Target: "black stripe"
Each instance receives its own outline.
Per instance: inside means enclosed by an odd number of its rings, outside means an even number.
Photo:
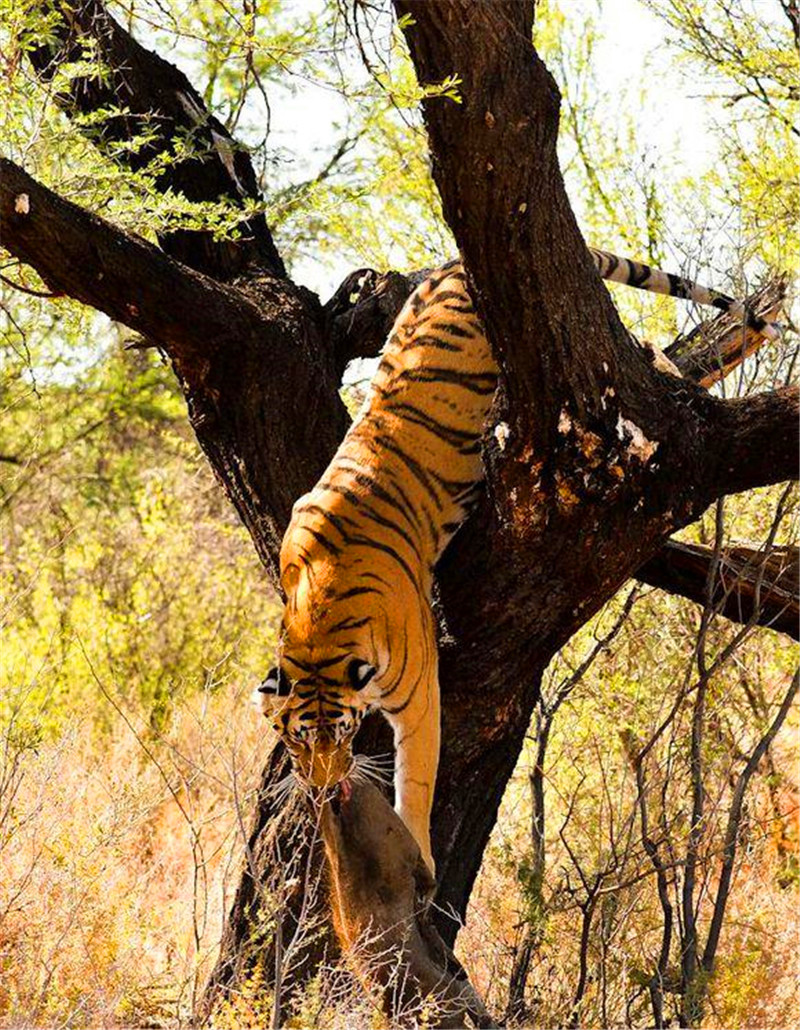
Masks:
[[[386,698],[396,691],[403,681],[404,676],[408,660],[408,643],[407,636],[403,635],[402,639],[403,643],[403,659],[401,668],[394,680],[393,686],[386,690],[381,692],[381,699]]]
[[[334,514],[320,505],[314,503],[310,503],[296,509],[294,514],[316,513],[328,520],[338,531],[346,544],[349,536],[343,526],[343,522],[354,524],[353,520],[343,516],[334,515]]]
[[[334,600],[339,601],[370,593],[374,593],[381,594],[381,591],[373,587],[352,587],[340,594],[335,595]]]
[[[407,402],[388,402],[387,407],[392,413],[402,412],[404,418],[429,430],[455,447],[460,443],[472,443],[478,435],[474,432],[457,428],[440,422],[425,410]]]
[[[436,294],[431,300],[438,304],[448,300],[457,300],[462,301],[470,299],[466,291],[447,290],[443,290]]]
[[[377,522],[380,518],[364,497],[360,497],[347,487],[334,482],[329,481],[321,484],[319,488],[340,494],[359,510],[365,510],[374,517]],[[378,484],[371,480],[364,482],[367,477],[359,474],[358,482],[372,493],[374,497],[405,516],[408,522],[408,513],[400,503]],[[421,530],[421,527],[415,513],[412,512],[414,524]],[[412,547],[416,549],[409,535],[408,540]],[[353,519],[353,525],[358,526],[357,522]]]
[[[400,497],[400,502],[387,491],[371,476],[363,476],[376,498],[391,506],[406,516],[409,521],[421,531],[422,527],[416,506],[404,489],[402,483],[398,482],[391,469],[384,469],[384,473],[394,489]],[[372,446],[371,450],[380,458],[382,458],[381,452]],[[368,439],[365,443],[372,445],[372,440]]]
[[[450,480],[442,476],[433,470],[430,470],[430,473],[453,500],[460,501],[461,495],[468,496],[477,486],[479,481],[474,479],[464,480]]]
[[[670,284],[670,295],[677,298],[684,299],[689,299],[690,295],[691,284],[685,279],[673,273],[666,273]]]
[[[384,354],[378,366],[377,373],[384,373],[389,376],[398,370],[398,366],[394,364],[390,354]]]
[[[372,579],[382,584],[385,588],[392,589],[393,584],[390,583],[378,574],[373,571],[366,571],[359,574],[361,579]]]
[[[315,670],[321,670],[329,668],[344,661],[349,655],[343,654],[337,657],[328,659],[313,663]]]
[[[302,662],[289,654],[284,654],[281,660],[289,662],[308,674],[312,677],[321,670],[329,668],[344,661],[349,655],[343,654],[337,657],[323,660],[319,662],[308,664]],[[314,680],[301,679],[296,682],[299,684],[310,683]]]
[[[404,539],[409,546],[419,558],[420,556],[417,544],[408,532],[398,525],[392,520],[381,515],[368,505],[364,503],[363,507],[372,521],[390,530],[395,532]]]
[[[404,558],[393,548],[389,545],[366,537],[353,537],[352,544],[358,544],[365,547],[378,550],[391,556],[404,570],[414,585],[418,585],[416,576]]]
[[[648,265],[630,261],[628,261],[629,270],[626,284],[639,289],[651,276],[651,269]]]
[[[402,500],[407,505],[407,509],[379,483],[371,466],[366,468],[346,453],[335,459],[336,464],[379,500],[388,505],[403,512],[407,517],[419,527],[414,507],[400,486],[394,484]],[[337,484],[329,480],[319,485],[322,488],[341,492]],[[356,438],[358,442],[370,447],[371,443],[371,437],[365,436]],[[352,467],[348,469],[342,462],[346,462]]]
[[[745,309],[746,318],[748,327],[757,331],[761,331],[767,326],[768,322],[764,319],[757,315],[749,309]]]
[[[431,294],[434,294],[447,279],[451,277],[451,273],[446,271],[442,274],[437,273],[435,276],[432,276],[428,279],[426,284]]]
[[[424,368],[402,370],[392,381],[405,380],[426,383],[443,383],[455,385],[479,395],[489,395],[495,393],[497,382],[496,376],[491,373],[468,373],[440,367],[424,367]]]
[[[338,557],[341,553],[341,548],[328,539],[322,534],[316,530],[306,525],[301,524],[300,529],[308,533],[325,549],[335,557]]]
[[[282,656],[282,661],[287,661],[298,668],[305,672],[314,672],[312,667],[301,662],[289,654]]]
[[[329,628],[329,632],[337,632],[341,630],[359,628],[371,621],[372,616],[367,616],[357,619],[354,616],[350,615]]]
[[[395,715],[403,711],[408,707],[416,693],[420,683],[422,676],[420,675],[415,682],[413,687],[404,701],[396,707],[384,706],[382,704],[382,710],[388,714]]]
[[[454,336],[465,338],[475,338],[476,332],[466,330],[460,323],[441,322],[431,323],[431,328],[437,330],[447,332]]]
[[[428,310],[420,317],[416,321],[414,325],[414,331],[435,324],[433,320],[440,319],[440,324],[435,327],[442,328],[441,320],[449,318],[443,312],[453,312],[461,316],[456,319],[448,320],[447,324],[456,323],[460,325],[466,323],[475,331],[473,335],[478,332],[480,328],[474,308],[471,304],[459,305],[452,305],[445,303],[430,304]],[[462,301],[466,299],[462,297]]]
[[[463,352],[463,346],[451,343],[438,337],[427,334],[417,336],[412,336],[401,348],[404,352],[419,347],[424,347],[430,350],[438,350],[452,352]]]
[[[443,507],[441,500],[431,481],[429,473],[419,462],[405,451],[390,437],[381,434],[375,436],[375,441],[386,450],[398,457],[410,471],[420,484],[429,494],[436,507],[441,511]]]
[[[474,316],[475,312],[473,305],[470,303],[463,305],[449,304],[445,303],[440,306],[445,310]],[[478,327],[476,323],[476,330]]]

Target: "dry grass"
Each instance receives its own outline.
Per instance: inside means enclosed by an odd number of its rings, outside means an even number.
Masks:
[[[186,1020],[213,960],[224,914],[239,871],[242,836],[267,741],[242,692],[223,689],[214,695],[202,695],[176,709],[168,734],[156,740],[130,715],[115,718],[112,731],[98,740],[93,719],[79,722],[56,740],[20,751],[0,808],[0,1019],[5,1026],[48,1025],[182,1024]],[[6,769],[13,769],[14,741],[6,741]]]
[[[0,811],[0,1025],[5,1026],[184,1026],[213,963],[224,917],[239,875],[243,836],[268,741],[242,690],[229,688],[196,697],[176,709],[168,733],[157,739],[128,712],[115,715],[111,732],[98,737],[96,722],[87,718],[51,742],[16,750],[12,736],[5,744]],[[789,1027],[796,1012],[797,887],[779,885],[776,836],[755,840],[737,876],[707,1027]],[[516,871],[526,846],[525,776],[513,780],[457,948],[470,976],[495,1013],[504,1010],[514,946],[518,943],[523,907]],[[579,914],[569,907],[550,916],[543,947],[533,962],[529,991],[537,1025],[564,1025],[574,989]],[[285,1026],[374,1029],[386,1025],[380,1010],[359,992],[345,968],[324,970],[287,1012]],[[623,898],[627,918],[619,918],[609,970],[607,1007],[619,1011],[620,1000],[637,989],[634,957],[653,950],[659,919],[646,883]],[[261,984],[252,982],[216,1014],[215,1025],[228,1028],[268,1025],[272,1000]],[[585,1025],[603,1025],[599,984],[589,992]],[[562,858],[555,847],[549,861],[555,878]],[[788,827],[796,848],[796,826]]]

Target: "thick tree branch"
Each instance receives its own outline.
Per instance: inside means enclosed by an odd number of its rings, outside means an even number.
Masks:
[[[93,307],[137,331],[154,338],[183,365],[200,361],[250,335],[263,320],[256,306],[242,294],[178,263],[142,238],[129,234],[50,191],[12,162],[0,156],[0,246],[33,267],[53,289]]]
[[[70,0],[59,5],[63,19],[52,38],[30,52],[30,61],[44,82],[52,79],[60,65],[83,59],[89,44],[95,45],[103,70],[71,79],[68,91],[58,94],[57,100],[69,114],[86,114],[108,108],[120,109],[92,127],[83,129],[103,151],[137,171],[157,158],[167,158],[155,181],[161,191],[174,190],[194,202],[229,199],[238,207],[246,200],[260,200],[255,174],[248,154],[230,135],[222,123],[207,111],[204,101],[182,72],[159,56],[145,49],[111,18],[100,0]],[[258,212],[242,222],[239,240],[214,240],[211,233],[183,229],[160,237],[161,246],[173,257],[218,279],[229,278],[252,264],[281,277],[286,273],[263,216]],[[189,157],[172,160],[175,138],[190,138]],[[135,148],[117,146],[137,139],[142,142]]]
[[[346,412],[339,398],[330,352],[319,330],[322,317],[316,298],[285,280],[249,278],[240,285],[221,284],[173,260],[155,246],[116,227],[52,193],[11,162],[0,157],[0,245],[35,268],[52,287],[104,312],[156,341],[171,357],[187,398],[190,420],[200,443],[248,529],[265,566],[275,574],[280,543],[294,500],[319,477],[346,429]]]
[[[434,85],[456,75],[461,103],[434,96],[422,102],[433,159],[433,175],[442,198],[444,215],[453,231],[470,276],[472,292],[487,333],[504,373],[512,423],[520,430],[520,446],[544,458],[557,444],[559,415],[566,404],[581,421],[615,425],[617,414],[602,398],[608,383],[613,383],[616,398],[637,425],[650,427],[653,407],[642,405],[642,377],[649,375],[620,322],[613,305],[594,268],[570,206],[559,169],[556,152],[559,100],[557,87],[533,47],[531,39],[534,5],[530,0],[495,0],[490,4],[475,4],[468,0],[394,0],[398,14],[412,16],[405,33],[420,84]]]
[[[761,333],[742,325],[742,320],[724,313],[704,321],[687,334],[679,337],[665,350],[665,354],[676,364],[683,376],[705,387],[709,387],[724,378],[764,344],[767,338]],[[788,278],[776,277],[745,300],[747,307],[760,317],[771,322],[779,321],[787,292]]]
[[[800,460],[800,441],[798,437],[798,419],[800,415],[800,392],[795,385],[767,393],[723,401],[712,399],[714,431],[709,440],[707,488],[711,490],[713,498],[754,488],[797,479]]]
[[[350,273],[323,307],[326,329],[340,374],[351,359],[375,357],[380,353],[395,319],[409,295],[424,279],[431,270],[427,269],[404,274],[392,271],[381,273],[365,268]]]
[[[711,602],[724,616],[738,622],[747,622],[755,615],[754,623],[786,633],[796,639],[800,639],[800,551],[796,546],[776,546],[766,553],[743,545],[726,548],[722,553]],[[709,570],[715,559],[715,548],[669,540],[659,553],[636,572],[636,579],[704,605],[708,601],[706,587]]]

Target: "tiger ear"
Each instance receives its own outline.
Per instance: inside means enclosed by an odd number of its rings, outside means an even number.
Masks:
[[[278,699],[284,698],[290,694],[291,686],[287,678],[278,667],[271,669],[260,685],[252,693],[250,701],[266,715],[271,714]]]

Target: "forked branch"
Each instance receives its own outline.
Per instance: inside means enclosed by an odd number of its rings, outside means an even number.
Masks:
[[[72,78],[56,98],[69,115],[86,115],[102,110],[110,112],[99,125],[81,129],[107,154],[137,171],[158,160],[156,187],[162,192],[172,190],[195,202],[213,202],[227,198],[236,206],[261,199],[249,154],[207,109],[202,97],[178,68],[142,46],[110,17],[102,0],[67,0],[59,5],[63,18],[51,36],[28,54],[38,76],[49,83],[63,64],[83,60],[87,52],[95,53],[100,63],[95,69]],[[183,229],[160,236],[164,250],[184,263],[222,280],[252,264],[281,277],[286,273],[262,213],[255,212],[242,222],[239,240],[215,240],[210,232]],[[186,154],[174,157],[175,141],[183,137],[191,142]]]

